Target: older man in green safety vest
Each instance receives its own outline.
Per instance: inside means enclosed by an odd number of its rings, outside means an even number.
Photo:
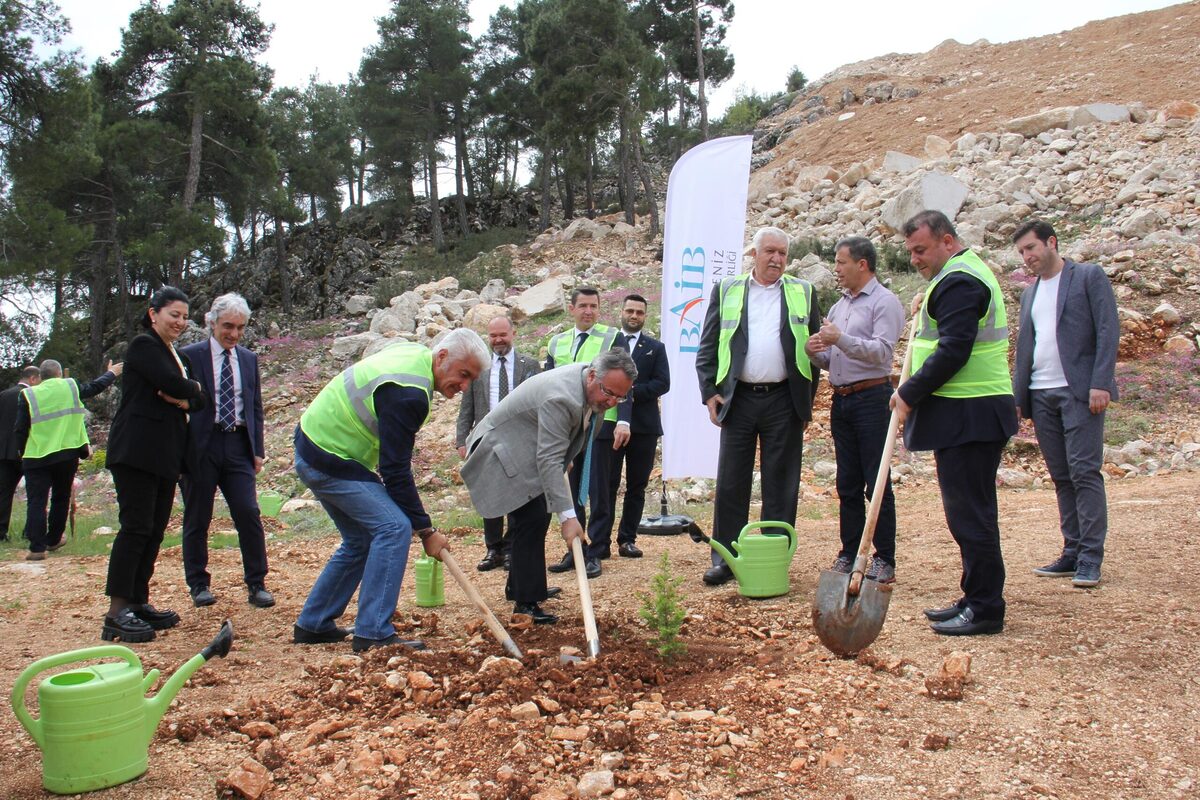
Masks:
[[[292,632],[296,644],[316,644],[342,641],[352,632],[335,624],[361,583],[352,647],[356,652],[392,643],[422,648],[421,642],[400,640],[392,624],[412,537],[415,531],[428,555],[438,559],[447,542],[445,536],[435,531],[417,492],[411,461],[417,432],[430,417],[434,390],[450,399],[467,387],[489,363],[489,353],[480,336],[467,329],[455,329],[431,349],[415,343],[397,343],[347,368],[323,388],[301,418],[294,437],[296,473],[326,509],[343,538],[311,590]]]
[[[925,610],[933,632],[944,635],[972,635],[998,633],[1003,629],[1005,610],[1003,592],[1005,569],[1001,552],[995,479],[1004,445],[1017,429],[1012,386],[1009,374],[1007,316],[999,283],[990,268],[960,241],[949,219],[939,211],[923,211],[902,226],[912,263],[930,283],[920,302],[918,328],[913,343],[912,376],[894,392],[891,404],[905,420],[904,441],[909,450],[933,450],[945,516],[950,532],[960,547],[963,569],[961,581],[962,598],[945,607]]]
[[[89,456],[89,441],[85,425],[85,410],[81,401],[104,392],[122,372],[122,363],[110,364],[104,373],[94,381],[80,385],[73,378],[63,377],[62,365],[56,360],[46,360],[39,367],[41,383],[22,389],[14,432],[22,458],[22,469],[26,480],[27,510],[25,534],[31,544],[26,560],[44,560],[48,551],[58,550],[62,545],[72,498],[74,480],[80,459]]]
[[[756,452],[761,448],[762,519],[794,525],[797,511],[804,429],[810,419],[819,369],[809,361],[804,343],[821,328],[821,312],[810,283],[784,274],[790,241],[786,232],[770,226],[756,232],[750,252],[755,264],[750,273],[724,278],[712,288],[695,363],[703,400],[708,408],[711,422],[721,428],[714,514],[714,539],[727,545],[735,539],[748,520]],[[705,584],[721,585],[734,578],[732,570],[714,551],[712,568],[703,573]]]
[[[588,487],[580,489],[585,453],[580,453],[573,461],[569,476],[569,483],[575,507],[574,512],[582,527],[591,534],[587,510],[590,501],[591,520],[600,524],[608,524],[611,514],[610,474],[613,452],[625,446],[630,438],[631,403],[623,403],[606,411],[595,438],[597,443],[591,450],[590,478]],[[611,349],[629,349],[626,340],[619,328],[598,323],[599,311],[599,291],[594,287],[580,286],[571,292],[568,310],[575,322],[574,329],[554,335],[549,342],[545,370],[572,364],[591,363],[601,352]],[[594,552],[585,545],[585,571],[589,578],[599,577],[602,572],[600,561],[610,555],[606,552]],[[574,557],[568,549],[560,561],[548,567],[549,572],[559,573],[574,570]]]

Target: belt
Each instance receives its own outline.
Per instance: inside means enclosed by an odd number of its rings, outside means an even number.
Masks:
[[[870,388],[888,383],[892,380],[888,376],[876,378],[868,379],[841,386],[831,385],[831,388],[835,395],[845,396]]]
[[[785,385],[786,381],[769,383],[739,383],[738,386],[743,387],[751,392],[763,394],[773,391]]]
[[[245,425],[237,425],[227,428],[222,428],[218,427],[216,431],[223,433],[228,433],[233,434],[245,432],[247,429]]]

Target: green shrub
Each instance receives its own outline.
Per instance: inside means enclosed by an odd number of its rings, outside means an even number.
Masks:
[[[659,570],[652,579],[651,592],[640,594],[643,604],[639,612],[640,617],[656,635],[650,642],[663,660],[670,661],[687,651],[686,644],[679,640],[679,634],[687,614],[681,603],[682,596],[678,587],[683,582],[683,577],[674,577],[671,572],[668,553],[663,552],[660,561]]]
[[[106,465],[106,449],[101,447],[93,447],[91,454],[87,459],[81,460],[78,468],[78,472],[83,475],[94,475],[104,470]]]
[[[807,79],[803,72],[797,66],[793,66],[788,74],[786,86],[788,92],[795,92],[802,91],[807,84]]]
[[[901,272],[912,273],[916,272],[911,263],[910,256],[906,247],[889,242],[884,242],[877,247],[877,269],[893,272]]]

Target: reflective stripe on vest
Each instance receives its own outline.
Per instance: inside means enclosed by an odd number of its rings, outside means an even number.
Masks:
[[[390,383],[422,390],[430,401],[426,422],[431,414],[433,381],[432,352],[419,344],[404,343],[393,345],[349,367],[328,383],[301,417],[300,425],[305,435],[313,444],[338,457],[353,460],[373,470],[379,465],[379,439],[378,418],[374,406],[374,392],[381,386]]]
[[[724,279],[721,284],[720,326],[718,344],[718,362],[716,384],[721,385],[728,373],[731,365],[730,343],[736,330],[740,326],[745,304],[745,297],[752,273],[746,274]],[[795,339],[795,364],[800,373],[811,382],[811,366],[805,350],[805,345],[809,335],[808,327],[812,288],[810,283],[786,274],[781,280],[784,300],[787,306],[789,326]]]
[[[925,361],[934,353],[938,345],[938,323],[928,313],[929,297],[942,279],[954,272],[964,272],[980,280],[990,291],[989,305],[979,322],[977,335],[968,362],[933,394],[953,398],[966,398],[1013,394],[1008,364],[1008,332],[1006,311],[1000,286],[992,270],[972,251],[968,250],[947,262],[930,283],[924,296],[918,328],[912,343],[913,351],[912,372],[917,372]]]
[[[617,328],[601,324],[596,324],[587,331],[588,337],[576,353],[572,356],[571,349],[577,336],[575,329],[557,334],[550,340],[548,351],[554,361],[556,367],[574,363],[590,363],[602,352],[612,348],[618,333]],[[616,421],[618,416],[616,407],[606,410],[603,420],[608,421]]]
[[[31,426],[23,455],[24,459],[38,459],[61,451],[77,449],[88,444],[85,422],[85,410],[80,399],[78,385],[73,379],[52,378],[42,381],[38,386],[28,387],[22,390],[29,409]]]

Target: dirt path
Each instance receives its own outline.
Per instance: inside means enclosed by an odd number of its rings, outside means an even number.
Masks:
[[[835,660],[818,644],[808,619],[816,577],[834,554],[832,500],[805,503],[789,597],[748,601],[729,588],[708,589],[697,580],[709,556],[685,537],[643,538],[647,559],[605,561],[605,574],[593,584],[605,651],[596,665],[563,669],[556,663],[559,644],[584,644],[573,582],[563,581],[563,598],[550,604],[565,617],[556,628],[517,632],[528,666],[516,676],[482,660],[501,653],[476,623],[457,587],[447,585],[448,606],[432,614],[414,606],[409,578],[401,614],[431,645],[426,655],[377,650],[363,661],[349,656],[349,645],[303,648],[290,644],[291,625],[334,540],[274,545],[271,584],[281,602],[273,611],[255,610],[242,601],[236,550],[214,553],[217,606],[198,612],[188,603],[176,547],[160,559],[155,598],[184,612],[181,626],[138,651],[146,664],[169,672],[206,643],[227,614],[238,630],[234,653],[198,672],[169,710],[150,749],[151,770],[141,780],[94,796],[118,798],[211,798],[217,782],[248,755],[271,768],[272,797],[554,797],[571,793],[582,774],[612,766],[618,798],[831,797],[835,796],[1148,798],[1195,796],[1200,756],[1192,734],[1200,725],[1199,620],[1189,556],[1200,543],[1200,474],[1184,473],[1109,483],[1111,535],[1102,586],[1088,593],[1029,573],[1056,553],[1056,512],[1051,490],[1001,492],[1002,526],[1008,568],[1009,623],[1003,635],[956,642],[929,634],[919,611],[955,598],[959,569],[934,486],[903,487],[898,494],[901,530],[900,577],[884,631],[867,659]],[[44,574],[31,576],[0,565],[0,685],[10,687],[23,666],[46,654],[97,644],[104,558],[51,558]],[[663,548],[685,581],[689,654],[665,668],[643,648],[635,595],[645,590]],[[40,798],[40,755],[10,712],[0,714],[0,797]],[[931,700],[924,683],[956,647],[973,655],[973,678],[961,702]],[[493,607],[502,611],[502,573],[473,573]],[[532,698],[538,707],[536,720],[513,720],[513,707]],[[481,546],[459,544],[460,561],[473,563]]]

